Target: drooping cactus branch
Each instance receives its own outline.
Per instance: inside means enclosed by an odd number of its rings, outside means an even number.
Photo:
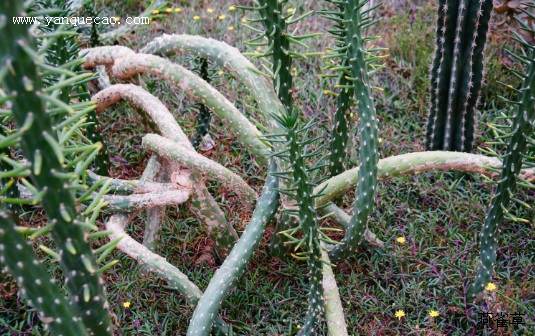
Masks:
[[[322,282],[324,294],[325,306],[325,316],[328,329],[330,336],[348,336],[347,326],[338,288],[328,255],[325,251],[322,251],[323,269],[323,282]]]
[[[483,54],[491,11],[493,6],[492,0],[439,0],[436,36],[436,50],[431,72],[431,103],[427,127],[426,142],[426,150],[462,151],[471,152],[474,133],[475,111],[483,79]]]
[[[418,152],[394,156],[379,160],[378,165],[378,179],[384,180],[404,175],[416,174],[416,173],[435,170],[444,171],[458,171],[476,173],[482,174],[490,177],[497,178],[499,174],[486,168],[487,167],[501,168],[502,164],[500,160],[496,158],[473,154],[465,153],[438,151],[430,152]],[[315,191],[323,190],[323,195],[317,198],[316,205],[320,206],[325,204],[332,199],[337,197],[355,188],[358,183],[358,171],[358,166],[324,182],[315,188]],[[520,177],[529,180],[535,179],[535,169],[532,168],[521,171]]]
[[[159,231],[164,220],[165,212],[166,207],[154,207],[147,210],[147,216],[144,234],[143,245],[152,252],[156,252],[157,248],[157,244],[159,241]],[[148,181],[155,180],[160,181],[169,180],[169,173],[166,166],[165,168],[157,155],[152,155],[148,162],[144,171],[141,177],[141,181]]]
[[[258,139],[262,134],[234,105],[219,92],[203,80],[183,67],[157,56],[142,54],[137,54],[127,48],[117,47],[99,47],[90,49],[86,58],[85,68],[91,68],[97,65],[112,64],[111,71],[112,76],[119,79],[127,79],[139,73],[149,73],[160,76],[181,89],[194,99],[200,101],[218,115],[223,122],[227,123],[241,141],[257,158],[261,162],[267,164],[266,159],[269,153],[268,147]]]

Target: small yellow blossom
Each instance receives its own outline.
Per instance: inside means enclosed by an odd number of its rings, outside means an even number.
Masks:
[[[384,139],[380,138],[378,139],[379,143],[382,143],[384,141],[382,140]]]
[[[438,317],[439,315],[438,311],[434,310],[432,310],[429,312],[429,316],[435,318],[433,317]]]
[[[234,30],[234,27],[233,26],[229,26],[227,29],[230,31]]]
[[[196,15],[194,17],[193,15],[193,20],[199,20],[200,18],[200,16]]]
[[[328,94],[332,92],[329,90],[324,90],[324,94]]]
[[[296,10],[293,8],[288,8],[287,11],[288,13],[292,13]]]
[[[414,328],[417,330],[419,330],[419,325],[415,325]]]
[[[131,304],[131,303],[127,301],[128,302],[123,302],[123,307],[125,308],[129,308]]]
[[[221,15],[218,17],[220,21],[221,20],[222,20],[226,18],[226,15]]]
[[[247,20],[246,18],[242,18],[241,21],[242,22],[244,23],[248,21]]]
[[[168,8],[167,7],[166,12],[171,13],[173,10],[173,8]]]
[[[292,72],[296,72],[297,70],[294,66],[292,69]]]
[[[255,50],[261,51],[263,49],[261,47],[257,47],[257,49]]]
[[[154,15],[159,13],[159,10],[154,10],[153,9],[152,14],[154,14]]]
[[[175,8],[174,11],[177,12],[181,12],[181,8],[177,7],[179,8]]]
[[[236,9],[236,7],[231,5],[229,8],[229,11],[232,11]]]
[[[497,288],[495,284],[491,283],[488,283],[486,287],[484,288],[488,291],[493,291],[497,289],[495,288]]]
[[[406,239],[403,237],[398,237],[396,240],[397,242],[402,244],[406,242]]]
[[[395,316],[400,320],[403,316],[404,318],[405,314],[403,310],[400,310],[396,311]]]
[[[225,73],[221,70],[217,73],[220,75],[224,74]]]
[[[208,13],[212,13],[213,11],[213,9],[212,8],[208,8],[207,11]]]

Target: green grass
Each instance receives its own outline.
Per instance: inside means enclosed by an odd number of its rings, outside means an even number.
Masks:
[[[475,306],[464,301],[464,292],[475,274],[478,255],[478,236],[493,188],[478,175],[429,172],[382,182],[376,200],[376,209],[368,225],[389,248],[393,258],[387,259],[366,253],[361,253],[338,265],[335,271],[351,335],[481,335],[483,330],[476,328],[479,311],[524,313],[526,320],[535,323],[534,209],[513,209],[516,215],[530,220],[529,224],[503,222],[499,244],[498,259],[494,281],[497,288],[482,305]],[[434,2],[419,1],[403,6],[402,10],[385,6],[380,15],[385,18],[372,33],[383,36],[376,44],[390,48],[385,70],[374,77],[374,85],[384,89],[374,91],[380,123],[381,157],[423,150],[428,103],[428,69],[434,49]],[[235,287],[222,305],[220,313],[238,335],[288,335],[296,333],[304,315],[307,297],[306,264],[295,260],[283,261],[270,258],[266,250],[269,233]],[[110,257],[120,260],[105,276],[117,335],[184,335],[193,311],[180,295],[168,288],[164,282],[144,273],[134,261],[116,250]],[[229,11],[225,2],[181,1],[181,12],[167,15],[147,27],[142,27],[121,43],[136,50],[164,32],[196,34],[222,40],[244,51],[250,51],[242,42],[252,34],[241,25],[242,11]],[[183,272],[203,291],[220,263],[211,256],[210,242],[186,206],[168,208],[158,252]],[[145,132],[140,120],[128,105],[123,103],[106,110],[101,118],[105,128],[103,134],[112,158],[111,176],[131,179],[140,177],[148,157],[139,144]],[[294,62],[296,104],[306,119],[316,115],[320,122],[315,134],[321,134],[330,129],[336,99],[322,92],[333,87],[333,82],[311,75],[320,71],[321,63],[318,59]],[[262,187],[265,168],[257,165],[236,138],[228,133],[220,120],[214,118],[211,133],[217,144],[216,149],[204,154],[241,174],[255,188]],[[496,77],[518,86],[502,65],[506,57],[500,50],[505,40],[499,31],[491,40],[487,79],[488,85],[483,89],[481,119],[478,129],[477,146],[492,139],[484,123],[495,119],[505,107],[496,97],[504,91],[495,82]],[[40,335],[44,333],[36,313],[14,294],[12,282],[6,275],[0,275],[0,335]],[[193,135],[196,121],[192,100],[155,78],[145,75],[144,80],[150,91],[168,106],[188,135]],[[242,209],[236,197],[220,184],[211,182],[207,186],[240,234],[250,215]],[[251,102],[245,90],[223,73],[213,83],[241,110],[255,119],[255,114],[245,109],[245,102]],[[132,14],[145,8],[130,1],[124,5],[100,0],[99,6],[114,15]],[[314,16],[300,23],[300,30],[308,32],[320,31],[328,22]],[[127,232],[139,241],[143,239],[144,214],[139,214]],[[323,50],[332,42],[325,37],[311,41],[310,51]],[[349,148],[351,167],[356,164],[357,138],[353,131]],[[299,13],[319,8],[315,2],[300,2],[295,7]],[[534,191],[520,189],[518,197],[528,203],[534,198]],[[535,327],[531,326],[508,334],[535,335]],[[22,218],[31,225],[37,225],[42,219],[39,214]],[[350,209],[352,194],[344,197],[344,208]],[[394,317],[397,310],[403,310],[406,316],[400,319]],[[440,316],[433,318],[427,316],[430,310],[437,310]],[[319,334],[326,335],[326,326],[322,324]],[[61,273],[53,263],[50,272]],[[398,236],[406,239],[404,243],[397,243]]]

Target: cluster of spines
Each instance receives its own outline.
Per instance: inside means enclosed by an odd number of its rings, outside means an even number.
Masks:
[[[474,135],[475,112],[483,79],[483,54],[492,6],[492,0],[441,0],[439,4],[437,22],[435,55],[431,70],[431,103],[426,135],[426,150],[447,150],[471,152]]]
[[[478,264],[478,272],[474,284],[467,293],[467,298],[471,300],[477,299],[478,294],[482,292],[491,280],[497,256],[497,245],[500,225],[505,218],[518,222],[529,222],[512,214],[509,210],[510,202],[515,201],[525,207],[530,207],[526,203],[514,198],[514,192],[517,185],[535,187],[528,181],[524,180],[518,176],[523,167],[535,167],[530,156],[525,154],[535,148],[535,140],[532,136],[535,122],[535,47],[517,33],[515,39],[526,49],[524,55],[518,55],[510,53],[512,57],[524,64],[527,70],[524,74],[517,71],[513,72],[523,80],[521,89],[508,88],[516,91],[520,99],[516,102],[508,101],[516,106],[516,112],[510,124],[505,127],[509,130],[494,127],[500,132],[498,142],[507,146],[503,159],[503,164],[497,184],[480,236],[480,260]],[[524,23],[518,20],[525,31],[535,36],[535,31]],[[535,20],[535,15],[528,10],[521,10],[533,20]],[[530,10],[535,9],[535,2],[531,1],[527,6]]]
[[[79,182],[100,148],[101,144],[85,145],[82,129],[85,124],[85,115],[94,108],[92,103],[83,102],[70,105],[57,98],[54,92],[68,91],[73,84],[92,75],[76,73],[69,68],[77,59],[68,64],[52,66],[46,63],[42,56],[63,34],[54,31],[37,35],[46,47],[37,52],[35,43],[29,33],[30,25],[15,25],[7,23],[0,27],[3,38],[0,43],[0,57],[2,64],[7,70],[2,79],[7,94],[2,100],[8,102],[10,109],[9,115],[19,128],[17,132],[1,139],[1,147],[20,146],[30,166],[4,157],[0,158],[13,168],[4,175],[18,178],[33,195],[32,204],[41,203],[49,219],[49,223],[41,229],[25,230],[32,233],[30,237],[49,233],[58,248],[58,252],[43,248],[47,252],[57,258],[66,276],[66,286],[70,295],[70,308],[75,320],[81,321],[89,334],[112,335],[111,321],[100,273],[110,265],[98,269],[96,258],[88,240],[94,236],[102,236],[102,233],[90,234],[89,230],[99,230],[93,223],[101,206],[98,198],[86,211],[86,215],[92,214],[91,219],[78,215],[78,201],[73,196],[74,192],[87,188]],[[9,18],[25,15],[20,2],[3,2],[0,6],[0,16],[5,24]],[[32,282],[36,284],[50,281],[50,277],[42,278],[36,273],[27,274],[19,267],[10,267],[15,279],[21,276],[33,276]],[[1,252],[7,263],[17,259],[17,266],[32,267],[19,260],[20,255],[17,251],[5,249]],[[54,307],[62,297],[40,296],[29,298]],[[44,86],[41,78],[49,78],[52,73],[64,77],[49,86]],[[23,200],[1,198],[2,202],[23,203]],[[52,122],[53,116],[67,115],[56,123]],[[59,321],[44,319],[45,326]],[[2,243],[14,238],[3,236]],[[72,321],[63,320],[65,329]],[[3,219],[11,215],[6,212],[2,212]],[[106,253],[110,246],[105,246],[101,251]],[[34,12],[36,16],[44,13]],[[30,177],[31,183],[25,178]]]
[[[332,260],[340,260],[353,254],[362,240],[368,218],[372,212],[377,183],[378,142],[379,142],[377,119],[374,105],[371,95],[368,70],[375,70],[375,63],[383,57],[374,55],[375,49],[366,49],[366,45],[372,38],[363,37],[362,31],[376,22],[368,14],[375,8],[363,9],[369,1],[348,0],[346,1],[331,1],[337,6],[339,11],[325,11],[321,14],[336,22],[337,27],[330,32],[338,36],[336,53],[332,56],[341,57],[344,61],[333,69],[339,70],[347,81],[352,84],[340,88],[347,89],[351,88],[354,92],[357,103],[357,111],[359,118],[359,169],[358,178],[359,182],[356,189],[354,212],[341,245],[336,245],[329,255]]]

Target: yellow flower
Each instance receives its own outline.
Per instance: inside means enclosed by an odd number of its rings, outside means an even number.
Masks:
[[[434,310],[432,310],[429,312],[429,316],[432,317],[438,317],[439,315],[438,311]]]
[[[288,8],[287,11],[288,13],[292,13],[296,10],[293,8]]]
[[[329,90],[324,90],[324,94],[328,94],[332,92]]]
[[[259,51],[263,49],[261,47],[257,47],[258,52]]]
[[[236,9],[236,7],[231,5],[229,8],[230,11],[232,11]]]
[[[242,22],[244,23],[248,21],[247,20],[246,18],[242,18],[241,21]]]
[[[193,20],[199,20],[200,18],[200,16],[196,15],[194,17],[193,15]]]
[[[217,73],[220,75],[224,74],[225,73],[221,70]]]
[[[169,13],[173,11],[173,9],[171,8],[167,8],[166,11],[167,12]]]
[[[296,72],[297,70],[294,66],[292,69],[292,72]]]
[[[234,27],[233,26],[229,26],[227,29],[230,31],[234,30]]]
[[[207,11],[208,13],[212,13],[213,11],[213,9],[212,8],[208,8]]]
[[[127,301],[128,302],[123,302],[123,307],[125,308],[129,308],[131,304],[131,303]]]
[[[403,310],[400,310],[396,311],[395,316],[400,320],[403,316],[404,318],[405,314]]]
[[[380,138],[378,139],[379,143],[382,143],[384,141],[382,140],[384,139]]]
[[[220,21],[221,20],[222,20],[226,18],[226,15],[221,15],[218,17]]]
[[[495,284],[491,283],[488,283],[486,287],[484,288],[488,291],[493,291],[497,289],[495,288],[497,288]]]
[[[396,240],[397,242],[402,244],[406,242],[406,239],[403,237],[398,237]]]
[[[177,12],[181,12],[181,8],[175,8],[174,11]]]
[[[154,10],[153,9],[152,14],[158,14],[159,12],[159,10]]]

